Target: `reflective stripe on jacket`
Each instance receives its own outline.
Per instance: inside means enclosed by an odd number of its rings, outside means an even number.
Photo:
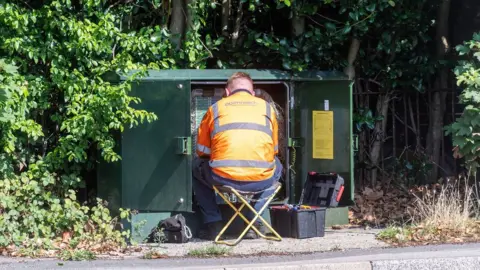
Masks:
[[[205,156],[210,156],[210,165],[214,173],[225,178],[238,181],[259,181],[268,179],[273,176],[275,169],[274,157],[278,152],[278,125],[273,107],[262,99],[253,96],[245,90],[236,90],[229,96],[219,101],[210,107],[204,117],[199,127],[197,141],[197,153],[200,157]]]

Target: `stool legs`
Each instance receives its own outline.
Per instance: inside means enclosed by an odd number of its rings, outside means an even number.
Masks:
[[[214,189],[221,197],[235,212],[235,213],[219,233],[215,239],[214,243],[221,244],[225,244],[230,246],[234,246],[238,244],[243,238],[250,228],[252,229],[262,238],[269,240],[281,241],[282,239],[280,235],[269,225],[261,215],[266,208],[281,188],[281,186],[278,186],[273,193],[267,200],[264,206],[257,212],[250,204],[247,200],[234,189],[232,191],[242,203],[238,210],[214,185]],[[237,239],[232,242],[222,241],[224,240],[219,240],[220,238],[238,215],[247,223],[247,226],[237,238]],[[273,237],[264,235],[253,225],[257,219],[260,219],[263,223],[274,235]],[[255,214],[254,218],[250,222],[240,211],[246,206],[251,211]]]

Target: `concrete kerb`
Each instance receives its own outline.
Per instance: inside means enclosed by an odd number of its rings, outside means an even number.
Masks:
[[[360,262],[338,263],[327,263],[316,261],[304,261],[300,262],[296,262],[286,263],[273,263],[255,264],[233,265],[216,266],[212,268],[212,266],[191,267],[169,268],[172,270],[202,270],[206,269],[213,270],[238,270],[242,269],[257,270],[308,270],[312,269],[321,270],[349,270],[353,269],[358,270],[372,270],[371,262]]]

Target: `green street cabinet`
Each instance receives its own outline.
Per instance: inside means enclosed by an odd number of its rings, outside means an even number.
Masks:
[[[117,150],[123,159],[114,163],[100,163],[97,172],[97,196],[107,201],[110,209],[129,208],[137,212],[125,226],[131,230],[134,239],[143,239],[159,221],[176,213],[182,213],[194,231],[201,218],[194,202],[191,168],[192,159],[195,154],[196,129],[209,106],[222,97],[225,84],[229,76],[237,71],[248,72],[254,81],[255,88],[264,90],[279,106],[283,118],[279,144],[283,153],[282,161],[285,169],[282,179],[282,190],[273,203],[298,203],[302,187],[309,171],[328,172],[336,172],[345,179],[345,191],[338,208],[327,209],[326,226],[348,223],[348,205],[352,204],[354,188],[353,173],[352,100],[351,81],[339,72],[312,71],[294,75],[279,70],[173,70],[149,71],[148,75],[133,83],[131,95],[141,97],[141,103],[134,105],[135,108],[154,112],[159,120],[128,129],[118,136]],[[121,81],[123,77],[117,75],[116,80]],[[268,210],[264,214],[268,219]]]

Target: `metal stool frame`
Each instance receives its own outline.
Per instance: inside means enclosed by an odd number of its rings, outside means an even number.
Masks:
[[[251,227],[261,238],[268,240],[281,241],[282,239],[281,237],[261,215],[278,192],[281,188],[281,184],[277,182],[272,186],[266,190],[275,189],[272,195],[267,198],[265,198],[267,201],[263,207],[257,212],[250,204],[244,196],[245,195],[254,195],[266,191],[264,190],[256,192],[249,192],[239,191],[231,187],[227,186],[213,186],[213,188],[220,196],[235,212],[235,213],[225,225],[216,237],[214,241],[217,244],[224,244],[230,246],[234,246],[238,244]],[[240,216],[247,224],[246,228],[242,232],[233,242],[229,242],[221,240],[219,240],[220,238],[229,227],[237,216]],[[266,227],[275,235],[273,236],[267,236],[263,234],[253,225],[257,219],[261,220]],[[236,208],[225,196],[222,192],[233,193],[240,201],[242,203],[239,208]],[[255,217],[250,221],[241,213],[242,209],[246,206],[251,211],[255,214]]]

